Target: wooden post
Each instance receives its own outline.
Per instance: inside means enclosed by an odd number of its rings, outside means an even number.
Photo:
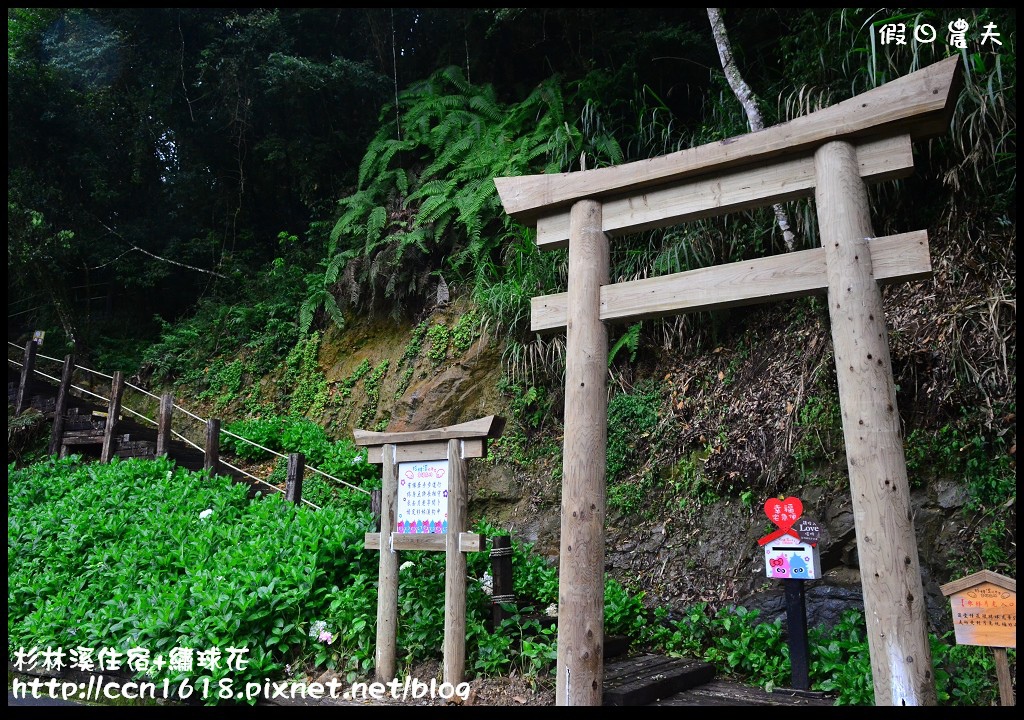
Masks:
[[[580,200],[571,207],[570,222],[568,305],[563,471],[561,518],[556,705],[601,706],[603,677],[605,476],[607,431],[607,408],[606,387],[608,350],[607,331],[599,316],[601,286],[609,282],[610,243],[602,228],[602,204],[592,200]]]
[[[512,561],[512,551],[511,536],[503,536],[494,536],[491,541],[491,549],[490,554],[492,566],[492,624],[495,631],[500,627],[504,619],[509,616],[501,605],[515,602]]]
[[[169,450],[171,438],[173,403],[173,395],[170,393],[165,393],[161,395],[159,408],[157,438],[155,454],[158,456],[167,455]]]
[[[876,705],[937,705],[937,698],[927,628],[925,600],[916,544],[906,467],[881,293],[874,276],[868,240],[873,236],[866,188],[858,173],[855,148],[847,142],[835,141],[822,145],[815,153],[816,201],[820,235],[826,258],[829,310],[856,533]]]
[[[67,402],[74,369],[74,355],[66,355],[62,369],[61,379],[55,404],[52,431],[49,449],[49,455],[57,455],[61,452],[65,421],[65,415],[67,411]]]
[[[286,486],[285,494],[286,500],[292,502],[297,505],[301,505],[301,498],[304,469],[304,455],[301,453],[289,453],[287,463]]]
[[[1000,647],[993,648],[995,666],[1000,697],[1000,705],[1005,707],[1008,706],[1015,706],[1015,701],[1013,689],[1013,682],[1010,673],[1006,648]]]
[[[15,406],[15,416],[20,415],[29,404],[30,394],[30,388],[37,346],[35,340],[29,340],[24,349],[23,363],[21,376]]]
[[[380,553],[375,661],[375,673],[377,681],[386,682],[395,678],[396,664],[398,598],[398,552],[393,549],[392,536],[396,528],[396,512],[398,481],[398,467],[396,445],[386,443],[382,449],[382,487]]]
[[[219,439],[221,423],[219,419],[215,419],[211,418],[207,423],[204,456],[204,469],[209,470],[211,477],[218,474],[220,470],[219,455]]]
[[[460,547],[460,534],[466,530],[468,494],[466,462],[461,453],[462,440],[452,439],[448,441],[448,526],[446,538],[445,601],[445,625],[443,647],[443,680],[454,685],[462,683],[465,669],[466,645],[466,581],[467,559]]]
[[[123,372],[115,371],[111,385],[111,395],[109,402],[100,460],[103,464],[109,462],[113,454],[115,442],[114,434],[120,412],[121,402],[125,384]]]
[[[803,690],[810,690],[809,673],[809,654],[804,580],[784,579],[782,582],[784,586],[787,615],[788,646],[790,651],[791,671],[791,684],[794,689]]]

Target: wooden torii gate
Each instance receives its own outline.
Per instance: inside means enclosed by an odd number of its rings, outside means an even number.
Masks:
[[[566,328],[567,341],[560,555],[556,703],[560,705],[601,705],[603,672],[607,335],[605,322],[631,320],[827,293],[863,591],[876,705],[936,705],[926,614],[880,284],[929,276],[931,271],[926,231],[877,238],[872,230],[865,182],[905,176],[913,172],[912,141],[947,132],[961,73],[957,55],[838,104],[778,126],[644,161],[574,173],[494,179],[506,213],[535,227],[541,249],[568,247],[568,293],[533,298],[532,327],[536,331]],[[822,248],[618,284],[609,284],[609,238],[814,194]]]

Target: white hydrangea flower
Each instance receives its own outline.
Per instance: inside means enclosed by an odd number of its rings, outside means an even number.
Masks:
[[[320,634],[326,631],[327,627],[325,621],[319,620],[312,623],[308,634],[310,638],[318,638]]]
[[[557,617],[558,613],[558,607],[556,603],[551,603],[545,610],[545,614],[550,617]]]
[[[493,577],[488,573],[486,571],[479,581],[482,589],[485,594],[489,596],[492,595],[493,589]]]
[[[210,517],[213,513],[213,509],[207,509],[202,511],[199,516],[200,520],[205,520]]]

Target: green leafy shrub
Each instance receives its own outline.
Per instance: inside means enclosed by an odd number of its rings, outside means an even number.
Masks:
[[[197,669],[188,676],[193,685],[208,680],[212,686],[229,675],[236,684],[282,674],[286,663],[299,663],[318,649],[306,630],[315,619],[327,616],[335,585],[360,574],[376,573],[376,560],[362,549],[362,535],[370,524],[368,507],[326,508],[316,513],[284,502],[280,495],[248,501],[246,486],[232,484],[229,479],[183,470],[167,459],[114,461],[107,465],[82,464],[78,455],[60,460],[52,459],[18,471],[9,466],[9,651],[37,646],[143,648],[166,657],[172,648],[248,648],[249,665],[243,669]],[[180,671],[152,666],[137,675],[177,683],[186,677]]]

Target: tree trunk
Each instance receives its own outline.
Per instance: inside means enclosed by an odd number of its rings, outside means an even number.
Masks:
[[[732,53],[730,43],[719,8],[707,8],[713,34],[727,81],[744,110],[752,131],[762,130],[764,126],[756,98],[737,68]],[[778,224],[782,232],[787,251],[794,251],[795,236],[790,227],[787,214],[781,203],[775,203],[773,208]]]

